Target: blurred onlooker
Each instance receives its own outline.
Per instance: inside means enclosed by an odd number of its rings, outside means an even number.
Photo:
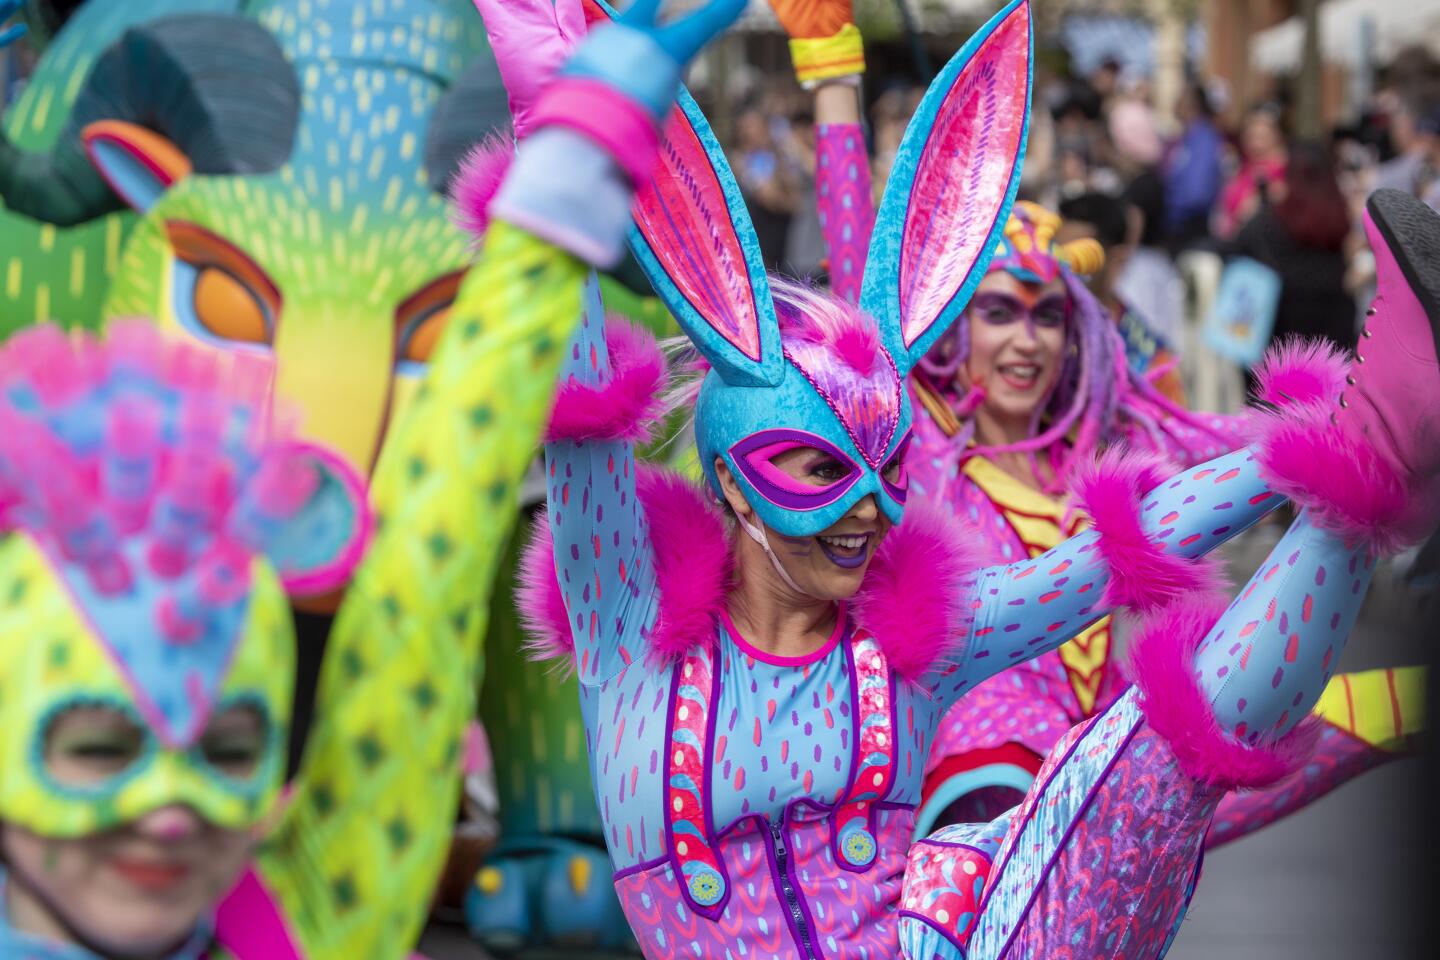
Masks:
[[[1144,215],[1124,200],[1100,193],[1089,193],[1061,202],[1059,212],[1064,220],[1056,238],[1061,243],[1086,236],[1095,239],[1105,248],[1105,267],[1086,281],[1093,294],[1111,312],[1126,348],[1127,361],[1137,373],[1155,373],[1155,386],[1178,403],[1184,403],[1183,386],[1175,363],[1184,303],[1184,284],[1166,252],[1143,242]]]
[[[1261,208],[1267,199],[1274,200],[1278,189],[1283,186],[1287,165],[1287,149],[1278,111],[1274,106],[1264,105],[1251,110],[1244,120],[1241,136],[1241,166],[1221,190],[1220,205],[1216,220],[1216,232],[1221,239],[1231,239]]]
[[[1107,123],[1108,132],[1115,151],[1131,163],[1147,167],[1156,165],[1161,160],[1163,146],[1147,83],[1139,77],[1127,77],[1110,110]]]
[[[1337,180],[1333,159],[1328,149],[1316,144],[1298,144],[1291,152],[1284,178],[1252,218],[1239,232],[1226,252],[1256,259],[1279,273],[1282,285],[1273,334],[1275,338],[1290,334],[1328,338],[1340,345],[1351,343],[1355,334],[1355,304],[1345,285],[1346,259],[1344,247],[1351,230],[1350,214]]]
[[[1424,109],[1412,99],[1398,98],[1389,118],[1389,138],[1396,156],[1376,167],[1373,189],[1397,189],[1418,196],[1424,196],[1435,180],[1436,172],[1432,157],[1431,145],[1440,129],[1440,117],[1425,114]]]
[[[1206,89],[1200,83],[1190,83],[1176,106],[1177,117],[1183,125],[1182,132],[1163,163],[1165,191],[1164,231],[1172,249],[1179,250],[1194,246],[1208,239],[1210,234],[1210,218],[1221,190],[1224,138],[1214,120],[1215,115]]]
[[[1064,200],[1058,205],[1062,222],[1054,240],[1059,246],[1081,238],[1095,239],[1105,250],[1105,266],[1097,273],[1086,278],[1087,286],[1100,302],[1113,311],[1120,305],[1115,293],[1116,281],[1128,262],[1134,248],[1132,241],[1135,226],[1123,202],[1112,196],[1092,192]]]
[[[1121,63],[1113,57],[1106,57],[1087,78],[1089,90],[1093,92],[1096,108],[1092,120],[1103,116],[1108,110],[1111,99],[1119,93],[1122,69]]]
[[[782,272],[797,279],[819,283],[824,281],[825,242],[819,216],[816,192],[816,138],[814,113],[809,110],[800,110],[791,115],[782,154],[791,182],[795,202],[786,240]]]
[[[782,166],[782,158],[773,136],[770,122],[765,113],[753,106],[741,111],[736,119],[732,164],[756,232],[762,257],[768,268],[775,269],[781,264],[785,255],[786,237],[794,200]]]
[[[1127,76],[1121,80],[1120,91],[1113,100],[1105,126],[1109,144],[1108,156],[1109,170],[1097,171],[1091,179],[1091,186],[1098,191],[1112,194],[1128,191],[1139,181],[1146,181],[1140,186],[1154,203],[1160,204],[1163,187],[1158,170],[1163,151],[1163,142],[1160,136],[1147,82],[1141,77]]]

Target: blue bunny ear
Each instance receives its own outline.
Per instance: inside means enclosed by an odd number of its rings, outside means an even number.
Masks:
[[[665,128],[665,140],[652,179],[639,189],[632,210],[631,249],[658,294],[702,353],[728,384],[754,386],[778,384],[783,372],[779,327],[756,234],[730,167],[698,105],[683,89]]]
[[[702,111],[683,87],[665,126],[664,141],[651,181],[640,184],[632,211],[631,249],[654,289],[700,351],[728,384],[772,387],[780,382],[784,366],[779,330],[758,239],[731,168]],[[588,16],[615,16],[611,7],[597,0],[587,0]]]
[[[902,372],[908,372],[961,313],[985,273],[1006,224],[1018,189],[1029,125],[1033,48],[1029,0],[1011,0],[959,51],[930,86],[902,140],[881,205],[869,251],[860,306],[879,320],[885,343]]]

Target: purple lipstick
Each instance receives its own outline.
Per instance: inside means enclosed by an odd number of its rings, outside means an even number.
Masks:
[[[871,537],[870,533],[845,536],[817,536],[816,540],[827,558],[837,566],[847,569],[856,569],[867,561],[869,544]]]

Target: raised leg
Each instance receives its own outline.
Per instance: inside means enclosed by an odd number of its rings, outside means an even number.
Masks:
[[[1412,755],[1425,726],[1425,669],[1413,667],[1337,675],[1327,687],[1313,713],[1321,725],[1314,755],[1297,774],[1269,789],[1228,794],[1221,802],[1205,842],[1208,850],[1244,837],[1305,807],[1346,782],[1378,766]]]
[[[1166,950],[1195,886],[1207,831],[1226,791],[1269,785],[1293,773],[1314,741],[1313,730],[1291,730],[1315,705],[1359,609],[1372,564],[1364,548],[1347,547],[1337,534],[1314,527],[1303,513],[1236,600],[1228,604],[1211,597],[1183,600],[1148,617],[1132,642],[1132,671],[1138,684],[1102,715],[1073,730],[1054,748],[994,854],[928,840],[917,843],[902,899],[902,944],[908,957],[1082,958],[1099,956],[1153,960]],[[956,891],[981,891],[970,910],[956,911]],[[961,876],[981,878],[961,886]]]

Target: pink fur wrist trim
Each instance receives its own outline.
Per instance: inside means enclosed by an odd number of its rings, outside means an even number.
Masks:
[[[606,323],[606,343],[609,356],[609,373],[603,384],[587,385],[572,377],[563,383],[558,392],[546,436],[546,441],[623,440],[635,443],[646,443],[652,439],[654,426],[663,418],[665,412],[662,394],[666,381],[666,361],[652,335],[643,328],[612,317]]]
[[[1275,490],[1306,510],[1312,523],[1342,537],[1349,545],[1362,544],[1378,555],[1391,555],[1424,538],[1430,530],[1436,508],[1434,496],[1413,489],[1400,472],[1369,445],[1344,432],[1332,422],[1333,401],[1309,401],[1254,419],[1254,444],[1262,478]]]
[[[515,156],[515,142],[511,136],[493,134],[467,152],[450,184],[449,191],[452,202],[451,218],[457,227],[477,239],[483,237],[488,228],[490,217],[489,208]]]
[[[1173,474],[1173,468],[1157,456],[1111,449],[1076,470],[1074,481],[1077,503],[1089,514],[1100,537],[1096,548],[1109,567],[1110,577],[1101,598],[1103,606],[1124,607],[1136,612],[1147,612],[1194,593],[1212,591],[1224,583],[1214,563],[1167,554],[1162,544],[1145,531],[1140,515],[1145,496]]]
[[[654,120],[646,110],[605,84],[588,78],[562,76],[544,91],[534,109],[531,122],[533,129],[538,130],[546,126],[563,126],[585,136],[606,151],[637,186],[645,183],[650,179],[659,149],[659,131]]]
[[[654,563],[660,612],[645,639],[647,659],[661,665],[677,662],[693,647],[715,643],[716,627],[732,577],[730,538],[721,514],[699,488],[678,474],[641,464],[636,471],[636,492],[644,510]],[[522,553],[518,578],[517,607],[528,636],[526,647],[534,660],[559,660],[573,667],[574,647],[571,621],[556,572],[553,542],[547,512],[536,518],[531,540]]]
[[[1222,729],[1194,674],[1194,655],[1197,645],[1225,611],[1228,601],[1217,595],[1180,600],[1143,618],[1128,646],[1127,674],[1140,691],[1140,707],[1150,726],[1168,742],[1182,771],[1192,779],[1224,790],[1251,789],[1269,786],[1296,772],[1310,757],[1320,728],[1311,718],[1275,742],[1246,745]]]

